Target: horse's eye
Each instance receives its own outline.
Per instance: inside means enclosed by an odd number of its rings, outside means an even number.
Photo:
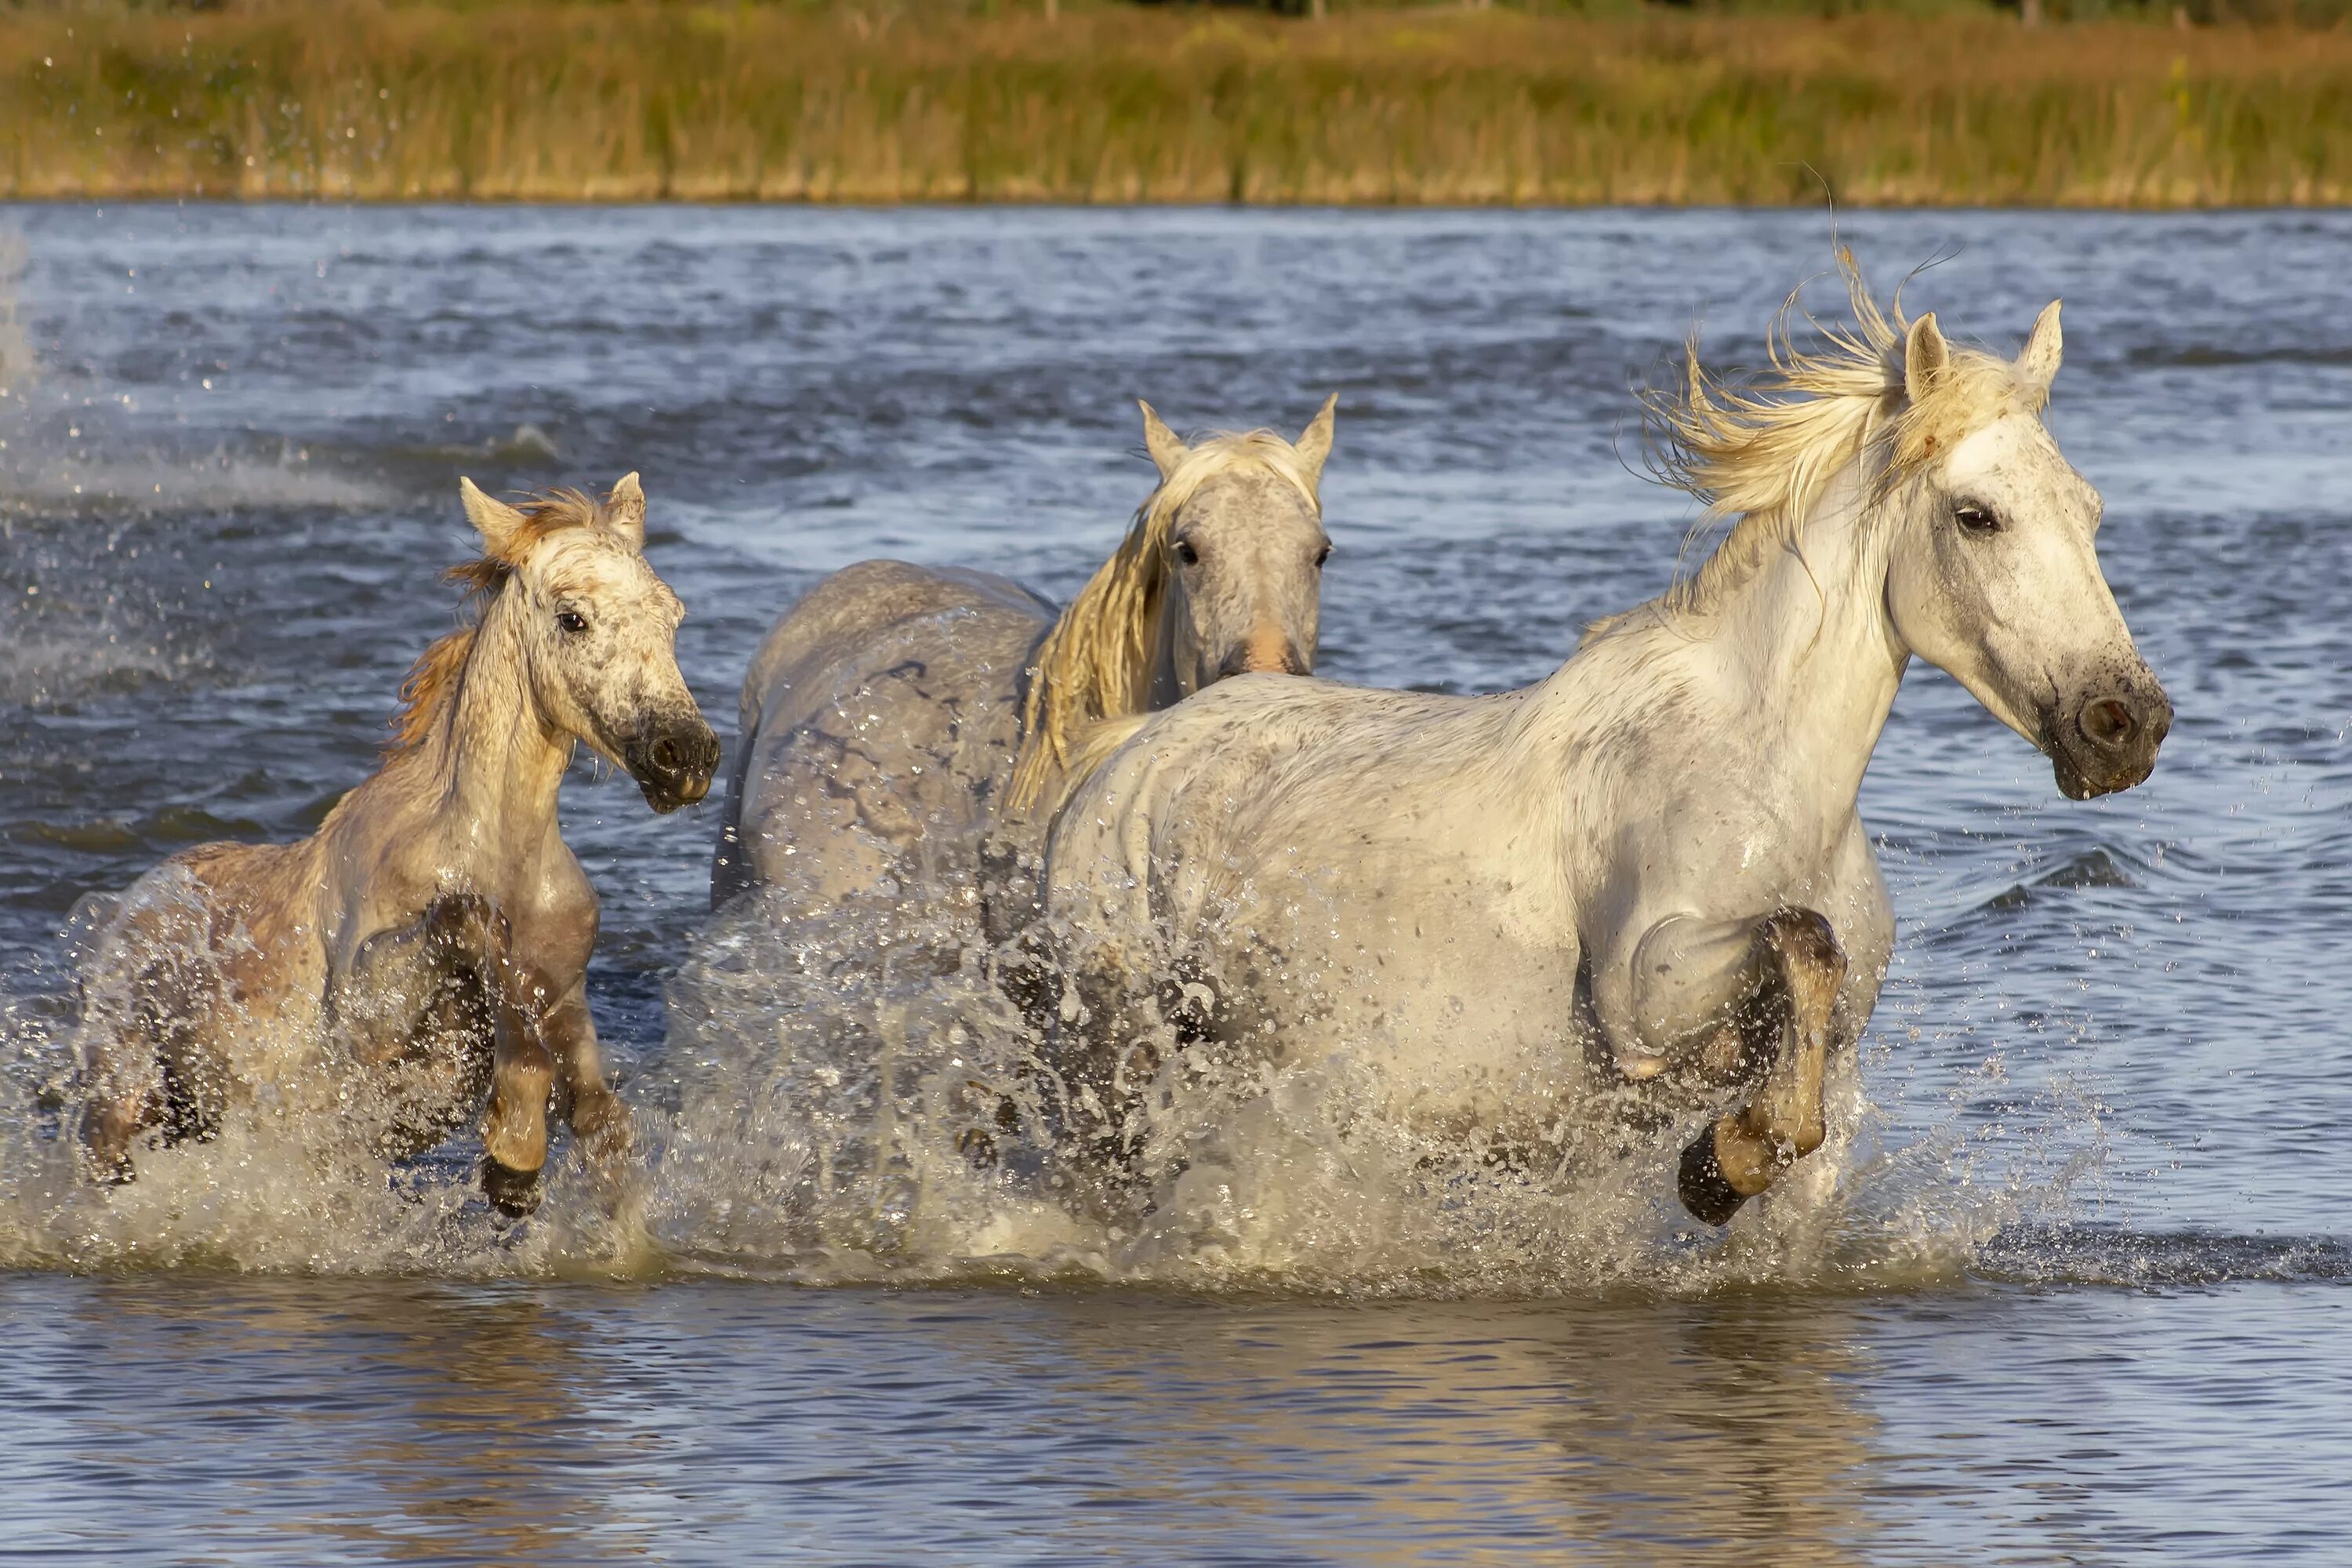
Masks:
[[[1320,546],[1314,558],[1314,565],[1319,569],[1327,563],[1332,552],[1332,546],[1327,542]]]
[[[1953,513],[1955,522],[1965,532],[1982,535],[2001,531],[2002,524],[1997,514],[1988,508],[1974,502],[1965,502],[1955,506]]]
[[[1186,566],[1198,565],[1200,558],[1198,550],[1190,541],[1179,540],[1173,545],[1173,553],[1180,563]]]
[[[585,632],[588,626],[587,618],[577,610],[567,608],[558,612],[555,618],[558,626],[565,633],[574,635]]]

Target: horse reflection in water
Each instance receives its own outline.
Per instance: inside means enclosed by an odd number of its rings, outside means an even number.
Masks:
[[[154,1129],[168,1142],[211,1137],[232,1106],[268,1103],[295,1111],[348,1103],[388,1157],[434,1146],[469,1118],[488,1088],[483,1182],[494,1200],[514,1212],[535,1206],[551,1102],[608,1173],[630,1149],[628,1116],[604,1079],[584,991],[598,921],[598,899],[559,831],[556,795],[577,741],[628,771],[657,812],[702,799],[719,757],[672,651],[683,607],[644,559],[645,498],[632,473],[600,504],[572,491],[511,508],[462,482],[464,503],[485,552],[452,574],[472,585],[479,619],[431,645],[409,677],[395,748],[379,772],[342,798],[310,838],[282,846],[211,844],[176,855],[129,889],[97,938],[84,977],[82,1141],[89,1164],[103,1179],[130,1180],[135,1140]]]
[[[1094,1492],[1198,1508],[1200,1520],[1248,1520],[1262,1556],[1285,1561],[1285,1546],[1312,1542],[1311,1560],[1368,1564],[1426,1563],[1433,1539],[1454,1542],[1463,1559],[1628,1565],[1758,1561],[1758,1541],[1770,1540],[1769,1560],[1828,1567],[1872,1561],[1870,1522],[1854,1496],[1881,1441],[1879,1418],[1862,1402],[1873,1368],[1851,1347],[1864,1325],[1835,1298],[1764,1296],[1701,1301],[1390,1303],[1370,1313],[1360,1304],[1271,1303],[1258,1310],[1151,1305],[1114,1298],[1068,1298],[1043,1309],[1052,1366],[1102,1413]],[[1316,1478],[1313,1499],[1288,1489],[1300,1474]]]
[[[1846,1070],[1877,994],[1894,937],[1890,904],[1855,802],[1864,769],[1914,655],[1952,673],[1987,709],[2050,756],[2061,792],[2075,800],[2132,786],[2148,775],[2172,716],[2099,571],[2100,498],[2065,461],[2041,416],[2062,353],[2058,307],[2044,310],[2017,361],[1948,344],[1934,318],[1883,312],[1841,253],[1853,319],[1804,350],[1778,330],[1770,370],[1745,387],[1726,386],[1690,359],[1685,388],[1655,403],[1673,478],[1735,521],[1711,559],[1662,597],[1596,625],[1555,675],[1527,690],[1474,700],[1242,679],[1139,724],[1061,812],[1047,851],[1050,911],[1073,981],[1044,1051],[1049,1114],[1079,1130],[1115,1172],[1144,1156],[1156,1107],[1186,1076],[1326,1061],[1375,1077],[1382,1115],[1480,1137],[1520,1170],[1558,1173],[1698,1119],[1677,1184],[1691,1214],[1720,1225],[1825,1140],[1829,1075]]]
[[[529,1563],[658,1560],[661,1516],[608,1485],[584,1479],[643,1450],[641,1435],[613,1433],[614,1411],[628,1403],[598,1350],[593,1310],[571,1310],[540,1297],[422,1282],[244,1280],[222,1287],[225,1296],[194,1296],[141,1280],[116,1282],[92,1300],[72,1331],[97,1363],[151,1373],[195,1366],[237,1368],[238,1450],[247,1461],[290,1479],[217,1519],[207,1548],[223,1559]],[[219,1411],[222,1391],[209,1382],[160,1374],[150,1382],[152,1430],[201,1430]],[[197,1466],[189,1483],[198,1490],[220,1472]],[[348,1393],[354,1368],[367,1379],[363,1401]]]
[[[1165,707],[1234,673],[1311,671],[1318,645],[1320,568],[1328,552],[1318,485],[1333,437],[1334,396],[1294,444],[1265,430],[1184,443],[1144,404],[1145,441],[1160,479],[1118,548],[1064,611],[1001,575],[887,561],[863,562],[826,578],[778,622],[755,657],[741,689],[740,734],[712,877],[714,907],[753,887],[775,888],[793,910],[832,909],[845,898],[917,886],[973,897],[985,863],[1009,867],[1034,858],[1082,730],[1098,721]]]

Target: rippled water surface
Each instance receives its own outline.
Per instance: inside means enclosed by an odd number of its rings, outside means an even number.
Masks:
[[[993,567],[1066,595],[1104,555],[1149,483],[1131,399],[1145,395],[1181,426],[1302,422],[1337,389],[1323,672],[1377,684],[1499,689],[1555,666],[1585,619],[1654,593],[1673,570],[1688,509],[1643,479],[1632,395],[1698,321],[1713,353],[1751,362],[1780,297],[1829,257],[1820,215],[41,209],[0,211],[12,278],[0,300],[0,1554],[96,1562],[1569,1563],[2341,1561],[2352,1192],[2346,731],[2352,714],[2352,335],[2338,298],[2352,216],[1863,214],[1843,228],[1884,283],[1936,257],[1908,297],[1956,332],[2011,349],[2046,299],[2068,301],[2053,426],[2109,503],[2102,559],[2179,719],[2149,784],[2088,805],[2060,800],[2044,762],[1934,671],[1914,670],[1864,790],[1902,925],[1832,1205],[1699,1234],[1642,1172],[1604,1202],[1361,1164],[1264,1128],[1265,1184],[1231,1223],[1198,1210],[1146,1235],[1112,1234],[936,1153],[914,1068],[986,1034],[987,1000],[864,930],[705,928],[710,808],[656,820],[625,781],[573,778],[565,825],[605,900],[593,1001],[651,1156],[640,1209],[615,1226],[563,1169],[539,1219],[509,1225],[472,1196],[460,1148],[385,1178],[240,1137],[160,1157],[121,1193],[80,1189],[58,1142],[73,904],[204,838],[296,837],[371,767],[400,673],[451,612],[436,570],[464,551],[456,476],[499,489],[646,475],[656,563],[690,605],[680,659],[716,723],[764,626],[821,572],[877,553]]]

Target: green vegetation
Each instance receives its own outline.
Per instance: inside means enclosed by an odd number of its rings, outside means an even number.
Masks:
[[[1333,0],[1319,21],[1186,7],[1012,0],[937,5],[395,5],[325,0],[198,10],[110,5],[0,9],[0,196],[206,196],[401,199],[1446,203],[1814,203],[1825,180],[1843,202],[2172,206],[2352,200],[2352,31],[2193,21],[2220,0],[2162,17],[2021,24],[2016,13],[1930,0],[1842,15],[1641,8],[1625,0],[1475,9],[1385,9]],[[2044,14],[2128,13],[2113,0],[2045,0]]]

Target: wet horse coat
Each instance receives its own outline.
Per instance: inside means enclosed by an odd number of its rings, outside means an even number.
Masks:
[[[98,1175],[128,1179],[139,1134],[158,1128],[167,1141],[209,1136],[229,1105],[269,1098],[295,1111],[324,1110],[346,1094],[381,1152],[398,1156],[433,1145],[473,1115],[488,1086],[485,1184],[504,1206],[530,1207],[545,1155],[550,1100],[607,1170],[629,1148],[627,1116],[604,1079],[584,994],[585,966],[597,932],[597,898],[558,830],[556,794],[578,740],[630,772],[657,811],[705,795],[719,751],[679,674],[671,646],[682,607],[643,559],[645,499],[632,474],[601,505],[564,491],[517,510],[462,486],[485,555],[455,574],[474,585],[480,618],[429,647],[410,677],[397,744],[381,770],[341,800],[311,837],[284,845],[212,844],[175,856],[131,888],[97,939],[84,974],[82,1144]]]
[[[1659,599],[1598,625],[1556,674],[1528,689],[1476,700],[1241,679],[1146,721],[1073,792],[1050,836],[1047,911],[1075,989],[1050,1021],[1041,1075],[1114,1165],[1140,1151],[1181,1047],[1182,1063],[1349,1063],[1375,1076],[1388,1115],[1480,1136],[1552,1167],[1660,1124],[1711,1119],[1685,1152],[1679,1190],[1691,1213],[1720,1224],[1824,1139],[1824,1079],[1868,1021],[1893,942],[1892,910],[1855,800],[1908,659],[1935,662],[2044,752],[2071,798],[2129,787],[2149,773],[2171,712],[2124,625],[2095,556],[2099,498],[2063,458],[2039,416],[2061,353],[2054,303],[2016,362],[1948,345],[1933,319],[1879,310],[1846,262],[1854,321],[1811,353],[1778,338],[1772,368],[1746,389],[1724,386],[1691,362],[1685,391],[1657,405],[1674,478],[1738,521],[1704,567]]]

